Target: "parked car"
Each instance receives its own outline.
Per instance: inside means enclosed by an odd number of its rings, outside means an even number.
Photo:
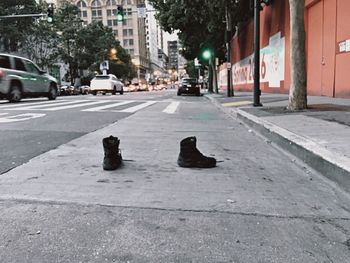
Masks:
[[[74,91],[74,87],[69,85],[62,85],[64,86],[60,86],[59,89],[59,94],[62,96],[72,95],[73,91]]]
[[[80,85],[80,94],[84,94],[83,95],[91,93],[90,92],[90,86],[86,85],[82,85],[81,87]]]
[[[25,97],[37,97],[44,96],[51,100],[56,99],[58,91],[57,88],[57,80],[45,72],[39,69],[37,65],[30,60],[23,57],[0,53],[0,97],[8,99],[11,102],[18,102]]]
[[[116,76],[112,74],[107,74],[109,75],[98,75],[94,77],[91,81],[90,86],[90,90],[93,95],[95,95],[99,92],[103,93],[101,94],[111,93],[114,95],[118,92],[122,95],[124,91],[123,88],[123,84]]]
[[[180,96],[183,94],[193,94],[197,96],[200,96],[200,85],[197,80],[196,78],[183,78],[179,84],[177,92],[177,95]]]

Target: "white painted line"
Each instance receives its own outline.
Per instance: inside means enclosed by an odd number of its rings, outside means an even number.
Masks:
[[[173,114],[174,114],[180,103],[181,102],[171,102],[171,104],[167,106],[167,108],[163,110],[164,113]]]
[[[0,113],[0,116],[7,115],[10,113]]]
[[[31,102],[28,103],[22,102],[14,104],[12,103],[0,104],[0,109],[15,108],[17,108],[27,106],[38,105],[53,104],[63,102],[67,100],[57,100],[53,101],[49,101]]]
[[[132,107],[126,109],[119,112],[125,112],[132,113],[137,111],[143,108],[147,107],[156,103],[156,101],[150,101],[143,103],[139,105]]]
[[[5,117],[0,118],[0,123],[9,123],[14,122],[23,121],[36,118],[43,117],[47,114],[30,113],[24,113],[26,114],[21,114],[13,116]]]
[[[101,111],[105,109],[111,108],[127,104],[134,102],[135,101],[121,101],[123,102],[114,103],[102,106],[96,107],[91,108],[83,110],[82,111],[92,112]]]
[[[49,104],[43,104],[32,106],[30,106],[31,104],[28,106],[21,107],[13,109],[11,108],[7,109],[9,110],[44,110],[48,107],[56,106],[59,105],[59,106],[63,105],[74,104],[82,102],[84,102],[87,100],[75,100],[75,101],[57,102],[52,102]]]
[[[46,109],[44,110],[50,111],[54,111],[68,109],[81,107],[86,106],[88,106],[100,104],[108,102],[109,101],[103,100],[105,101],[90,101],[86,103],[82,103],[73,105],[63,106],[55,107]]]

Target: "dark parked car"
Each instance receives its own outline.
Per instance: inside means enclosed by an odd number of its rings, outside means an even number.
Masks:
[[[197,96],[200,96],[200,84],[199,84],[197,79],[195,78],[185,78],[183,79],[182,79],[178,87],[177,94],[179,96],[183,94],[193,94]]]

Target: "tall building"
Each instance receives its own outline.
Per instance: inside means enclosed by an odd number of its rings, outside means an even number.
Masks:
[[[168,60],[169,58],[168,67],[169,69],[173,69],[177,70],[178,68],[178,58],[179,56],[178,41],[176,40],[172,41],[168,41]]]
[[[146,41],[145,18],[143,17],[138,18],[137,7],[141,5],[145,6],[145,0],[71,0],[80,10],[80,16],[83,21],[83,23],[88,24],[94,21],[101,21],[106,26],[110,27],[113,31],[115,38],[119,40],[122,47],[127,50],[130,55],[131,55],[132,61],[136,66],[138,71],[138,79],[145,79],[147,71],[149,70],[149,59],[146,45]],[[118,4],[122,6],[124,11],[124,22],[118,22],[116,16]],[[58,0],[58,4],[62,1]]]

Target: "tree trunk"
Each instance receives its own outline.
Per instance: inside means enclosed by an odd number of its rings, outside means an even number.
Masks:
[[[306,76],[305,37],[304,13],[305,9],[305,0],[289,0],[290,8],[290,38],[291,54],[290,52],[291,60],[291,84],[289,92],[289,97],[288,110],[299,110],[308,108],[307,107]]]

